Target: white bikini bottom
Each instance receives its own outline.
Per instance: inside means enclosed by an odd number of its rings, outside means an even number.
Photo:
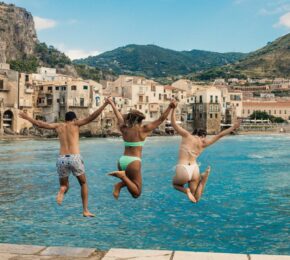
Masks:
[[[190,165],[180,164],[178,164],[176,166],[176,173],[175,178],[178,182],[178,179],[184,179],[186,176],[188,179],[188,181],[190,181],[194,179],[198,179],[200,177],[200,173],[198,164],[196,162]]]

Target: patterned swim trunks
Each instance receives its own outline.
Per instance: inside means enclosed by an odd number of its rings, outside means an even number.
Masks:
[[[85,173],[84,163],[80,154],[71,154],[67,155],[59,155],[57,161],[56,165],[58,174],[59,174],[59,178],[64,178],[69,176],[70,172],[72,172],[74,176],[79,176]]]

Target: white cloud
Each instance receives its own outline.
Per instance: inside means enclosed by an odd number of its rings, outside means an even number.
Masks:
[[[36,30],[38,30],[38,31],[47,29],[55,27],[57,24],[57,22],[55,20],[43,18],[36,16],[34,16],[34,21]]]
[[[287,13],[280,17],[280,18],[278,23],[273,26],[275,27],[282,27],[280,26],[290,28],[290,12]]]
[[[64,52],[69,58],[73,60],[75,59],[86,58],[86,57],[99,55],[101,52],[96,50],[88,51],[81,49],[71,49],[66,47],[64,43],[57,43],[53,45],[62,52]]]
[[[95,50],[93,51],[87,51],[79,49],[70,49],[68,50],[64,50],[65,53],[70,59],[75,60],[73,59],[85,58],[89,56],[95,56],[100,54],[100,52]]]

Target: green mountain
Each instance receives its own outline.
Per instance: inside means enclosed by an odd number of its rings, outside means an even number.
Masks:
[[[267,77],[272,78],[277,77],[281,77],[290,78],[290,34],[286,35],[281,37],[272,42],[270,42],[262,48],[256,51],[252,52],[248,55],[241,61],[237,62],[233,65],[222,66],[222,67],[210,69],[201,73],[193,74],[190,78],[202,80],[210,80],[219,77],[227,78],[231,77],[244,78],[250,77],[255,78],[262,78]]]
[[[135,45],[133,44],[118,48],[114,50],[106,52],[97,56],[93,56],[83,59],[74,60],[74,64],[84,64],[95,67],[112,71],[117,74],[122,74],[141,75],[154,78],[159,77],[186,75],[192,72],[195,72],[235,62],[246,56],[242,53],[220,53],[196,50],[186,51],[176,51],[159,47],[155,45]]]

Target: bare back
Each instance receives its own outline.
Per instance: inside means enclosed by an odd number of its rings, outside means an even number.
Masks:
[[[201,153],[203,151],[204,147],[202,140],[197,136],[190,135],[186,135],[188,136],[182,137],[182,139],[179,150],[179,158],[178,163],[181,164],[190,164],[195,163],[197,158]]]
[[[79,126],[78,126],[72,121],[73,122],[68,122],[62,123],[57,126],[56,130],[58,134],[60,143],[60,155],[73,154],[80,154],[79,145]]]

